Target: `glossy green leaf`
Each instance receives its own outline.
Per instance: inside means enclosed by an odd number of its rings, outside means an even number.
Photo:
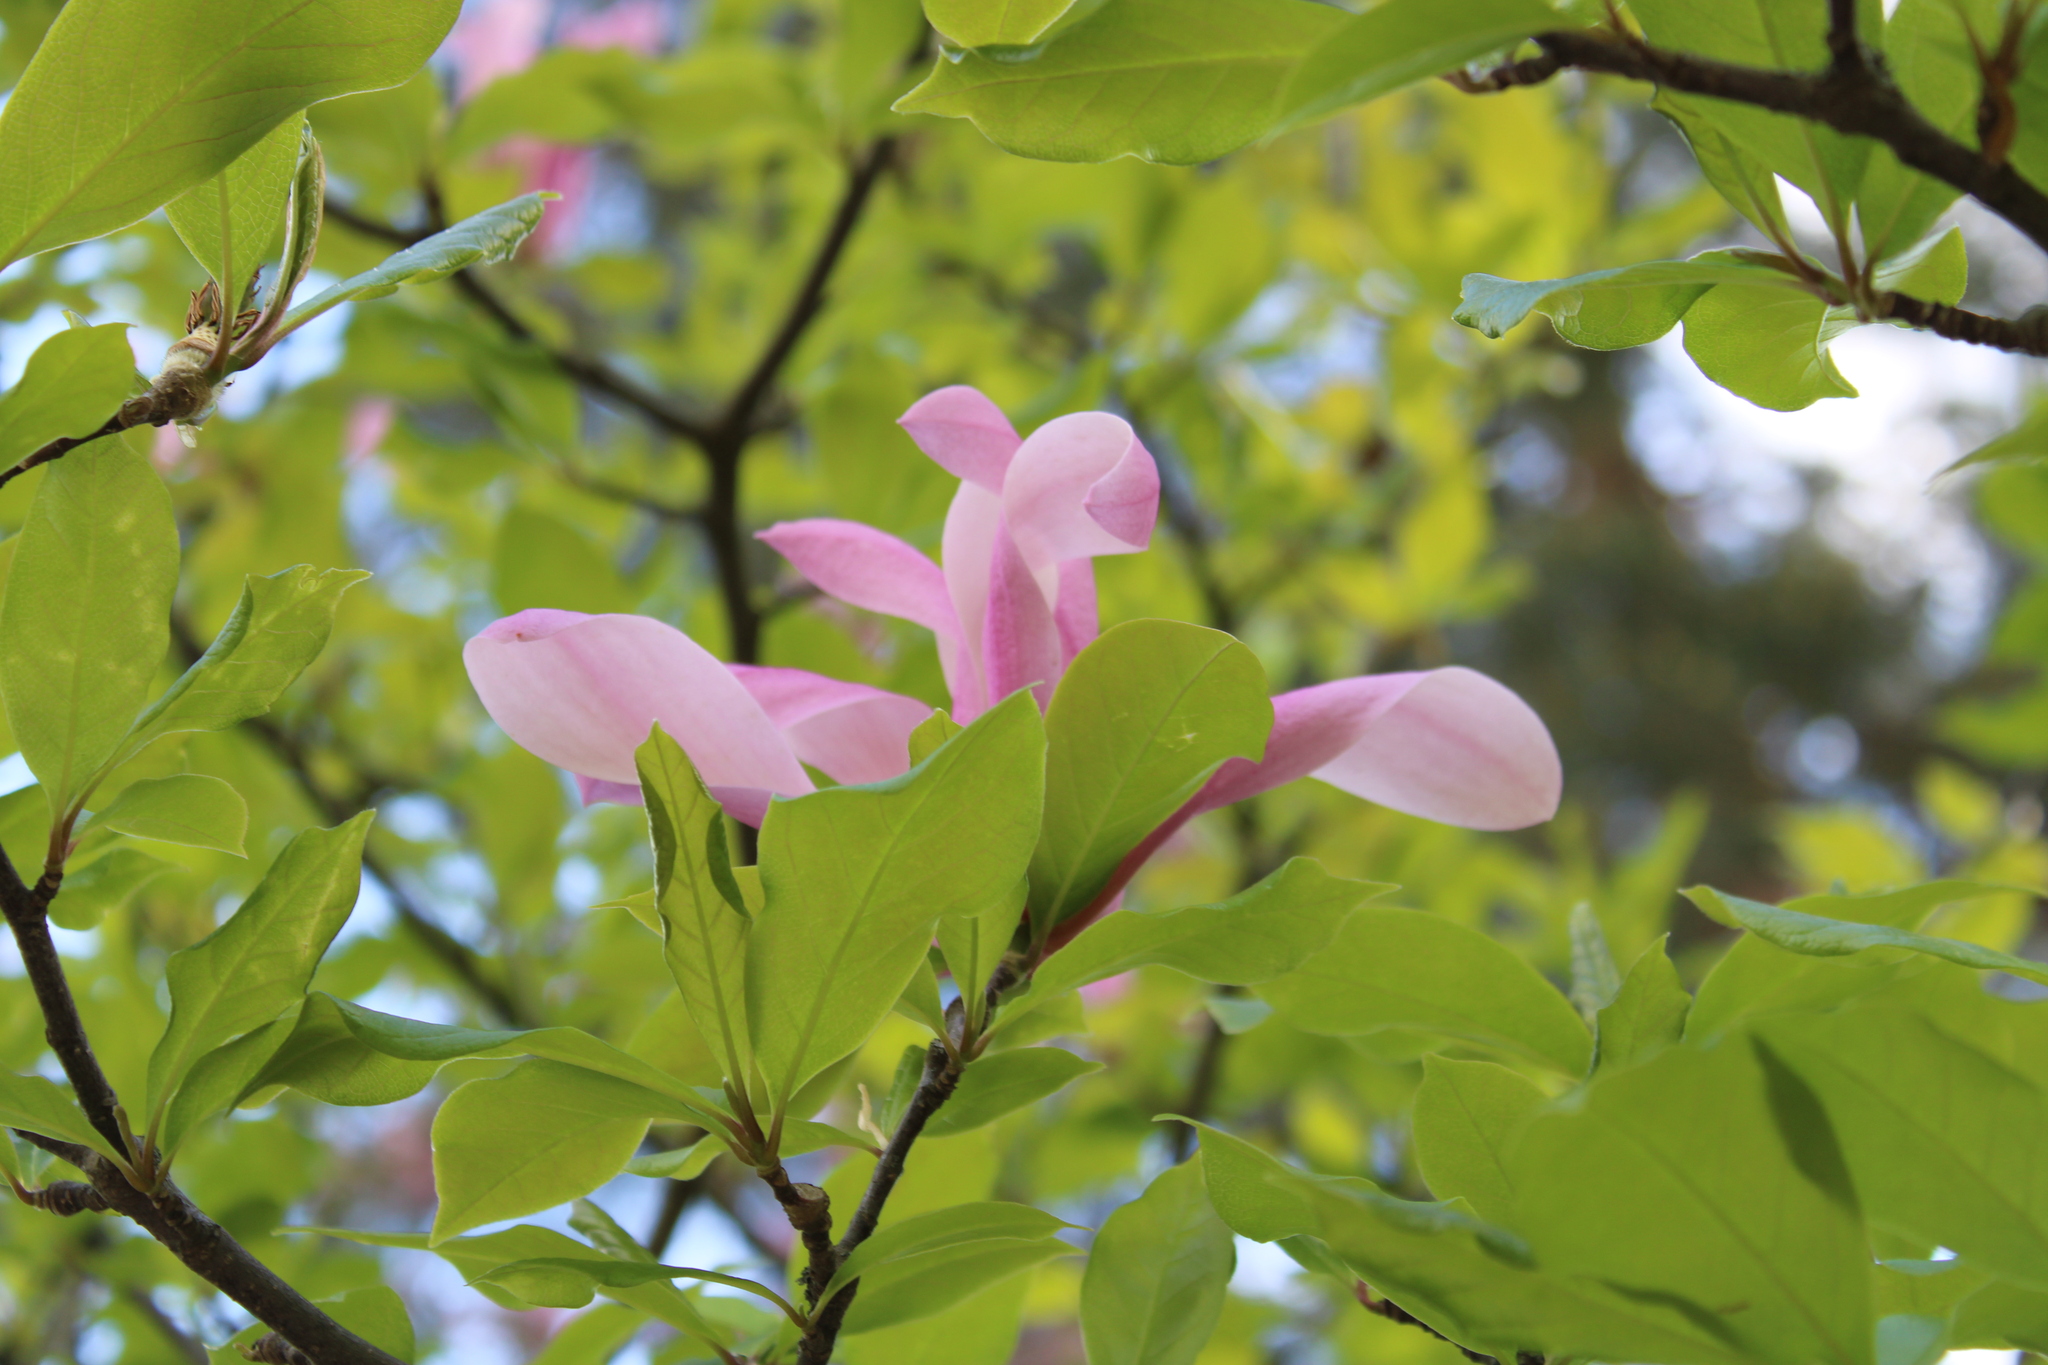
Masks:
[[[447,34],[460,8],[458,0],[426,0],[401,6],[360,0],[309,6],[296,0],[260,0],[188,11],[141,0],[88,0],[65,6],[8,101],[0,129],[0,263],[121,228],[227,168],[285,119],[315,101],[399,84],[416,72]],[[110,101],[106,76],[120,72],[121,98]]]
[[[278,1018],[206,1053],[196,1060],[170,1100],[156,1140],[167,1159],[177,1153],[190,1131],[206,1120],[230,1109],[254,1090],[252,1083],[294,1031],[296,1018]]]
[[[1219,1321],[1236,1259],[1232,1234],[1210,1203],[1198,1159],[1165,1170],[1138,1199],[1117,1208],[1104,1223],[1092,1244],[1081,1288],[1080,1319],[1089,1365],[1193,1365]]]
[[[886,1329],[841,1338],[840,1349],[848,1365],[1009,1365],[1018,1348],[1024,1306],[1032,1281],[1026,1276],[1017,1276],[962,1300],[944,1312]]]
[[[1694,1362],[1698,1365],[1734,1365],[1749,1358],[1674,1295],[1639,1294],[1583,1278],[1559,1276],[1531,1267],[1521,1240],[1472,1216],[1463,1201],[1423,1204],[1390,1197],[1362,1179],[1315,1176],[1292,1169],[1248,1143],[1203,1125],[1202,1151],[1212,1204],[1236,1233],[1258,1241],[1279,1241],[1290,1254],[1327,1272],[1334,1266],[1348,1289],[1362,1278],[1376,1291],[1467,1348],[1508,1359],[1523,1349],[1560,1357]]]
[[[1749,933],[1734,943],[1703,981],[1686,1021],[1686,1035],[1694,1039],[1707,1038],[1742,1018],[1775,1012],[1828,1008],[1895,979],[1905,962],[1882,960],[1829,961],[1782,948],[1766,937]],[[1800,914],[1905,929],[1915,928],[1941,907],[1996,894],[2007,888],[1985,883],[1945,879],[1895,891],[1802,897],[1788,902],[1782,909]]]
[[[107,1155],[116,1155],[108,1141],[94,1129],[68,1089],[39,1076],[22,1076],[0,1071],[0,1124],[83,1145]]]
[[[1837,1013],[1766,1021],[1758,1031],[1819,1094],[1840,1139],[1862,1203],[1873,1220],[1954,1250],[1973,1264],[2037,1291],[2048,1290],[2048,1153],[2018,1135],[2038,1132],[2048,1119],[2048,1096],[2039,1083],[1915,1011],[1877,1005]]]
[[[702,1037],[720,1047],[730,1081],[743,1085],[748,1077],[751,1051],[746,1022],[745,973],[749,922],[742,896],[732,874],[723,812],[709,794],[683,749],[657,726],[635,755],[654,854],[657,902],[662,925],[665,957],[685,1006]]]
[[[377,266],[330,287],[286,312],[278,332],[283,336],[341,304],[389,296],[403,286],[434,281],[469,267],[495,263],[509,258],[538,223],[550,193],[534,191],[466,219],[395,254]]]
[[[221,779],[197,774],[181,774],[135,782],[122,791],[106,808],[95,813],[93,825],[149,840],[221,851],[243,857],[248,821],[248,805],[237,791]]]
[[[335,1297],[317,1301],[321,1309],[358,1336],[404,1361],[411,1362],[416,1358],[416,1336],[404,1300],[395,1290],[383,1285],[369,1285]]]
[[[169,644],[168,616],[179,567],[178,539],[169,496],[148,461],[117,439],[105,439],[73,452],[49,469],[32,503],[0,605],[0,690],[15,737],[56,812],[80,795],[90,775],[113,754],[143,703]]]
[[[435,1244],[479,1225],[545,1210],[589,1193],[624,1170],[653,1118],[692,1120],[692,1113],[651,1090],[576,1066],[536,1058],[499,1077],[474,1080],[456,1089],[437,1113],[433,1127],[435,1186],[440,1201],[431,1235]]]
[[[1960,227],[1952,227],[1947,232],[1926,238],[1907,250],[1885,261],[1873,274],[1873,283],[1877,288],[1953,306],[1959,303],[1967,289],[1968,269],[1966,245]]]
[[[1515,1198],[1504,1160],[1513,1138],[1547,1099],[1541,1090],[1522,1075],[1493,1063],[1432,1056],[1424,1058],[1424,1080],[1416,1094],[1412,1122],[1416,1161],[1432,1192],[1442,1199],[1463,1198],[1482,1217],[1497,1222],[1513,1217]]]
[[[759,839],[766,904],[754,921],[747,956],[747,1019],[761,1067],[782,1100],[826,1065],[858,1047],[897,1001],[921,962],[938,915],[982,908],[1010,890],[1022,876],[1037,833],[1043,790],[1044,739],[1041,718],[1028,693],[1020,693],[990,711],[905,776],[870,787],[842,787],[772,804]]]
[[[114,759],[119,763],[162,736],[183,732],[221,730],[266,712],[326,646],[342,594],[371,575],[362,570],[316,570],[303,564],[266,577],[250,576],[231,615],[207,650],[137,719]]]
[[[1570,1002],[1515,953],[1487,935],[1429,913],[1367,906],[1350,917],[1329,948],[1297,971],[1261,985],[1256,992],[1271,1003],[1282,1020],[1308,1032],[1343,1036],[1368,1034],[1391,1028],[1424,1030],[1472,1040],[1548,1064],[1574,1076],[1583,1074],[1590,1060],[1591,1038]]]
[[[1670,1048],[1647,1063],[1594,1080],[1579,1103],[1534,1118],[1511,1151],[1506,1170],[1516,1192],[1515,1224],[1547,1272],[1606,1281],[1632,1297],[1672,1304],[1753,1361],[1864,1364],[1872,1360],[1873,1318],[1870,1256],[1855,1193],[1831,1125],[1811,1089],[1768,1051],[1734,1036],[1710,1050]]]
[[[148,1062],[149,1111],[153,1114],[169,1097],[198,1058],[236,1036],[268,1023],[303,998],[319,961],[355,905],[359,889],[362,849],[374,812],[365,812],[332,830],[307,830],[287,844],[253,892],[226,922],[205,938],[171,955],[165,969],[171,1004],[170,1019]]]
[[[290,1034],[247,1086],[247,1094],[272,1086],[287,1086],[324,1103],[345,1106],[370,1106],[394,1103],[417,1093],[432,1080],[439,1061],[402,1060],[366,1045],[352,1031],[339,1003],[323,992],[309,993]]]
[[[890,1222],[858,1246],[846,1258],[818,1298],[826,1303],[843,1287],[893,1263],[988,1242],[1042,1241],[1073,1225],[1027,1205],[1005,1202],[972,1202]]]
[[[1075,1248],[1057,1238],[984,1240],[957,1247],[948,1247],[898,1259],[867,1272],[845,1320],[844,1333],[851,1335],[880,1330],[937,1315],[971,1296],[1051,1260],[1075,1254]]]
[[[1116,0],[1039,47],[1021,53],[972,51],[943,54],[926,80],[894,105],[898,112],[969,118],[990,141],[1017,155],[1052,161],[1100,161],[1126,155],[1169,164],[1193,164],[1214,159],[1264,136],[1281,115],[1281,89],[1302,56],[1344,23],[1343,12],[1293,0]]]
[[[1231,758],[1261,759],[1273,716],[1264,668],[1250,650],[1225,633],[1179,622],[1141,619],[1114,627],[1081,651],[1062,678],[1046,712],[1047,755],[1044,827],[1030,866],[1032,920],[1041,931],[1084,909],[1104,887],[1126,854],[1182,807],[1216,769]]]
[[[1787,951],[1823,957],[1848,955],[1875,948],[1895,948],[1920,953],[1980,970],[2009,972],[2048,985],[2048,966],[1964,941],[1914,933],[1885,924],[1838,920],[1792,908],[1771,906],[1699,886],[1683,893],[1705,914],[1723,924],[1748,931]]]
[[[1883,24],[1883,52],[1888,71],[1922,116],[1952,137],[1973,142],[1981,80],[1967,25],[1975,26],[1985,41],[1995,41],[1996,26],[1982,10],[1973,16],[1948,0],[1901,0]],[[1959,195],[1952,186],[1903,166],[1887,146],[1874,146],[1858,192],[1859,225],[1868,257],[1881,260],[1909,247],[1924,234]],[[2016,141],[2013,160],[2020,160]]]
[[[1386,0],[1328,34],[1306,54],[1289,79],[1280,100],[1286,126],[1313,120],[1345,105],[1372,100],[1407,85],[1461,67],[1537,33],[1567,26],[1557,11],[1535,0]]]
[[[626,1173],[649,1178],[688,1180],[700,1175],[718,1155],[726,1150],[723,1144],[708,1136],[677,1149],[635,1156],[623,1167]]]
[[[55,439],[89,435],[113,417],[137,386],[135,363],[125,324],[111,324],[60,331],[40,344],[32,354],[20,380],[0,400],[0,467],[10,466]]]
[[[1665,950],[1666,939],[1661,937],[1635,961],[1614,1000],[1596,1015],[1596,1067],[1604,1071],[1632,1065],[1681,1040],[1692,1002]]]
[[[1856,392],[1836,367],[1827,349],[1834,338],[1860,324],[1852,308],[1832,306],[1809,294],[1772,285],[1719,285],[1695,302],[1684,314],[1686,351],[1709,379],[1758,406],[1781,411],[1799,410],[1824,397],[1856,397]]]
[[[911,766],[921,764],[949,740],[963,731],[965,727],[954,721],[948,713],[942,710],[936,710],[912,730],[908,742]]]
[[[923,11],[932,28],[953,44],[966,49],[996,45],[1017,46],[1033,43],[1077,4],[1077,0],[1012,0],[1000,5],[990,5],[981,0],[926,0]]]
[[[1563,340],[1594,349],[1618,349],[1646,344],[1669,332],[1716,284],[1733,283],[1780,291],[1798,288],[1792,275],[1756,259],[1758,253],[1722,250],[1708,252],[1684,261],[1657,261],[1593,272],[1564,279],[1518,282],[1481,274],[1466,275],[1456,321],[1498,338],[1535,311],[1549,318]]]
[[[108,914],[124,906],[145,887],[177,869],[175,864],[131,848],[115,848],[99,858],[68,868],[62,889],[49,910],[52,923],[65,929],[81,930],[93,928]]]
[[[1330,946],[1355,908],[1394,889],[1391,885],[1334,878],[1313,860],[1295,857],[1260,882],[1224,902],[1163,912],[1122,911],[1103,918],[1046,958],[1036,971],[1028,990],[1005,1004],[996,1027],[1006,1027],[1030,1011],[1078,987],[1145,965],[1164,965],[1213,984],[1249,985],[1272,980],[1297,969]]]
[[[568,1027],[486,1030],[428,1023],[373,1011],[353,1003],[335,1000],[334,1006],[352,1037],[365,1046],[395,1060],[439,1064],[461,1058],[530,1056],[577,1067],[651,1091],[686,1112],[686,1120],[714,1130],[724,1125],[720,1110],[704,1096],[667,1073],[579,1029]]]
[[[1024,920],[1029,888],[1023,879],[986,909],[974,914],[941,917],[936,932],[941,955],[969,1011],[971,1027],[978,1033],[986,1010],[986,987],[1009,951]]]
[[[226,313],[231,316],[243,306],[244,295],[268,247],[281,229],[306,130],[304,115],[286,119],[219,173],[165,205],[166,216],[193,256],[218,284]]]
[[[531,1365],[608,1365],[644,1326],[644,1318],[636,1311],[620,1304],[605,1304],[576,1316],[561,1327],[532,1359]]]
[[[934,1138],[972,1131],[1057,1092],[1075,1079],[1102,1069],[1102,1065],[1055,1046],[997,1051],[974,1061],[963,1073],[958,1088],[944,1106],[927,1122],[924,1132]]]
[[[1726,201],[1763,232],[1774,243],[1789,243],[1793,240],[1773,173],[1727,134],[1710,115],[1710,105],[1698,98],[1659,88],[1651,106],[1672,121],[1687,142],[1704,177]]]

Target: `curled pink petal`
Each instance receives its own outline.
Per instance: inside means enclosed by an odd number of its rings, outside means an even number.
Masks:
[[[970,386],[950,386],[922,397],[897,420],[922,451],[951,474],[995,494],[1002,492],[1007,468],[1022,442],[1005,415],[989,398]]]
[[[788,794],[808,793],[814,786],[770,718],[725,666],[677,629],[647,617],[533,609],[496,622],[464,645],[464,664],[487,711],[517,744],[547,761],[591,780],[624,784],[637,782],[634,753],[656,721],[683,746],[709,785],[757,786]]]
[[[824,592],[852,606],[891,615],[921,625],[948,641],[960,638],[960,625],[941,569],[931,559],[903,540],[858,522],[821,518],[779,523],[756,534],[792,564],[801,575]]]
[[[1463,667],[1345,679],[1275,697],[1275,722],[1262,764],[1232,759],[1195,798],[1200,809],[1215,809],[1307,774],[1384,806],[1443,823],[1481,830],[1517,830],[1552,818],[1561,796],[1561,763],[1546,728],[1524,701],[1502,684]]]
[[[1098,603],[1092,561],[1086,558],[1062,561],[1058,567],[1058,593],[1054,608],[1054,617],[1060,639],[1062,669],[1099,634]]]
[[[862,784],[886,780],[908,770],[908,742],[911,731],[932,714],[932,707],[913,698],[796,669],[743,665],[728,666],[786,737],[799,759],[844,784]]]
[[[1157,511],[1158,481],[1155,464],[1126,421],[1106,412],[1083,412],[1057,418],[1036,430],[1019,449],[1003,484],[1003,515],[1027,563],[1040,573],[1059,561],[1098,555],[1130,553],[1146,547]]]
[[[992,558],[982,654],[990,700],[998,700],[1025,686],[1032,686],[1041,709],[1048,703],[1053,687],[1063,671],[1060,632],[1039,582],[1025,562],[1014,541],[999,528]]]
[[[708,791],[728,815],[746,825],[758,829],[764,821],[770,803],[779,793],[762,788],[713,785],[707,784]]]
[[[589,777],[578,774],[575,778],[583,804],[612,803],[627,805],[644,805],[643,793],[639,785],[614,782]]]
[[[991,698],[986,678],[983,651],[990,590],[990,570],[1003,519],[1001,498],[973,483],[963,482],[955,495],[945,521],[942,542],[942,571],[959,623],[963,648],[961,661],[948,669],[947,679],[952,695],[954,720],[967,725],[1002,694]]]

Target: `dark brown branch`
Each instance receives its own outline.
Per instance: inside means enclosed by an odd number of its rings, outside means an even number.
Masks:
[[[1833,65],[1837,69],[1863,67],[1867,62],[1858,36],[1857,7],[1858,0],[1828,0],[1829,24],[1827,39]]]
[[[260,1320],[303,1349],[317,1365],[398,1365],[396,1358],[351,1334],[260,1262],[164,1179],[154,1193],[145,1194],[112,1162],[83,1147],[26,1133],[25,1138],[78,1167],[108,1208],[136,1222],[194,1272]],[[119,1103],[95,1057],[48,929],[47,902],[24,885],[10,860],[0,850],[0,904],[44,1014],[46,1039],[63,1067],[86,1118],[116,1151],[132,1152],[115,1112]]]
[[[1551,32],[1536,36],[1544,57],[1508,66],[1469,82],[1470,89],[1493,90],[1534,83],[1567,68],[1649,82],[1677,91],[1754,106],[1817,122],[1847,134],[1872,138],[1888,146],[1901,162],[1970,195],[2007,220],[2044,250],[2048,250],[2048,195],[2010,167],[1945,134],[1925,118],[1885,76],[1865,60],[1836,61],[1825,71],[1813,73],[1747,67],[1658,48],[1635,39],[1591,29]]]
[[[66,1218],[89,1212],[106,1212],[111,1208],[102,1195],[91,1185],[76,1181],[61,1180],[37,1190],[29,1191],[24,1202],[36,1209]]]
[[[1204,1035],[1190,1081],[1187,1096],[1176,1111],[1190,1119],[1205,1119],[1214,1099],[1223,1059],[1230,1037],[1212,1013],[1205,1016]],[[1185,1161],[1193,1154],[1198,1132],[1191,1123],[1174,1123],[1170,1129],[1172,1161],[1177,1165]]]
[[[1939,303],[1896,294],[1882,297],[1883,317],[1933,332],[1945,338],[2033,356],[2048,357],[2048,314],[2030,313],[2016,320],[1991,317]]]
[[[124,431],[134,424],[126,417],[127,408],[109,418],[99,429],[86,436],[61,438],[50,442],[27,456],[14,465],[0,471],[0,488],[36,467],[53,462],[71,451],[101,438]]]
[[[806,1267],[801,1276],[808,1304],[813,1303],[837,1270],[839,1259],[831,1238],[832,1221],[829,1196],[819,1186],[792,1181],[783,1166],[779,1162],[761,1173],[803,1244],[807,1257]]]

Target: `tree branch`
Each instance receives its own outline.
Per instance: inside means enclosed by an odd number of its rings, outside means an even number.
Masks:
[[[1917,299],[1906,295],[1894,294],[1881,297],[1883,319],[1901,321],[1952,340],[2040,357],[2048,357],[2048,315],[2034,310],[2016,320],[1990,317],[1940,303]]]
[[[350,1333],[261,1263],[199,1209],[167,1178],[152,1194],[141,1191],[117,1165],[89,1149],[27,1133],[28,1139],[79,1168],[105,1205],[135,1221],[196,1274],[304,1351],[318,1365],[400,1365],[396,1358]],[[58,1059],[89,1122],[119,1152],[133,1151],[117,1115],[118,1099],[95,1058],[47,925],[48,897],[25,886],[7,855],[0,849],[0,904],[43,1012],[46,1039]]]
[[[2010,167],[1949,136],[1926,119],[1891,82],[1856,51],[1855,60],[1842,61],[1838,25],[1829,36],[1836,59],[1826,71],[1811,73],[1748,67],[1661,49],[1633,38],[1591,30],[1553,31],[1535,37],[1544,54],[1456,84],[1481,93],[1537,83],[1567,68],[1649,82],[1674,90],[1754,106],[1818,122],[1843,133],[1873,138],[1889,147],[1901,162],[1973,197],[2012,224],[2043,250],[2048,250],[2048,195]],[[1845,0],[1831,0],[1831,15],[1846,7]]]

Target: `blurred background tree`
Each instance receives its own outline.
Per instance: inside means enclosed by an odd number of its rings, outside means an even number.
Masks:
[[[166,427],[152,450],[173,489],[188,550],[180,650],[211,637],[249,573],[306,563],[373,568],[289,710],[156,759],[228,776],[250,798],[257,867],[293,828],[379,806],[365,900],[317,985],[415,1018],[580,1025],[615,1038],[671,988],[645,930],[612,904],[648,880],[639,813],[593,806],[488,725],[460,669],[460,642],[493,617],[531,606],[648,613],[679,624],[725,658],[810,668],[943,702],[933,645],[917,630],[817,601],[751,534],[788,516],[850,516],[935,548],[949,483],[892,424],[919,393],[972,382],[1029,425],[1095,406],[1128,414],[1160,462],[1168,490],[1153,552],[1103,562],[1105,620],[1170,615],[1232,630],[1260,653],[1278,689],[1364,671],[1469,662],[1523,692],[1554,730],[1567,765],[1567,812],[1529,836],[1475,836],[1299,786],[1195,826],[1133,895],[1224,896],[1296,852],[1406,887],[1403,901],[1486,927],[1562,978],[1571,908],[1590,903],[1623,963],[1667,927],[1696,955],[1715,933],[1670,893],[1690,878],[1761,898],[1957,871],[2036,883],[2048,872],[2038,788],[2048,757],[2048,472],[1928,481],[2024,400],[2028,363],[1884,329],[1841,346],[1866,394],[1789,418],[1746,410],[1659,347],[1619,356],[1573,350],[1535,326],[1492,344],[1450,322],[1467,271],[1540,278],[1743,239],[1668,127],[1635,96],[1570,80],[1481,100],[1424,87],[1198,169],[1028,163],[997,152],[966,124],[889,113],[933,50],[916,0],[474,0],[431,70],[402,88],[314,107],[332,179],[319,271],[332,278],[526,188],[563,194],[517,261],[325,319],[242,380],[190,451]],[[907,1186],[1032,1200],[1092,1223],[1167,1154],[1154,1112],[1212,1113],[1275,1132],[1308,1161],[1416,1190],[1400,1117],[1418,1076],[1409,1039],[1311,1039],[1167,972],[1092,987],[1091,1022],[1111,1070],[987,1131],[924,1143]],[[427,1122],[459,1063],[428,1096],[374,1113],[278,1103],[196,1138],[179,1169],[198,1202],[314,1295],[400,1288],[430,1360],[682,1360],[676,1340],[617,1305],[564,1316],[496,1310],[423,1253],[354,1251],[276,1231],[295,1222],[415,1230],[430,1216]],[[0,1361],[197,1361],[245,1321],[126,1226],[43,1218],[0,1204]],[[136,1074],[163,1007],[133,966],[198,938],[253,878],[243,861],[184,848],[107,870],[100,917],[63,938],[117,1082]],[[0,275],[0,382],[65,318],[132,321],[139,361],[152,370],[202,276],[159,215],[116,237],[29,259]],[[1229,1311],[1203,1362],[1456,1360],[1453,1348],[1310,1290],[1272,1250],[1246,1246]],[[1054,1264],[933,1321],[848,1341],[853,1365],[1078,1361],[1077,1270]],[[598,1200],[671,1261],[711,1264],[780,1256],[789,1234],[763,1196],[718,1164],[687,1182],[621,1177]],[[1962,210],[1981,298],[2021,309],[2041,284],[1993,223]],[[20,1071],[38,1064],[40,1021],[17,966],[0,959],[0,1053]],[[1944,931],[2012,948],[2033,929],[2031,899],[1985,901]],[[4,79],[17,76],[57,6],[5,0]],[[886,1086],[909,1029],[866,1050],[839,1104]],[[19,526],[27,488],[0,498],[0,525]],[[1283,1093],[1269,1079],[1306,1067],[1318,1080]]]

